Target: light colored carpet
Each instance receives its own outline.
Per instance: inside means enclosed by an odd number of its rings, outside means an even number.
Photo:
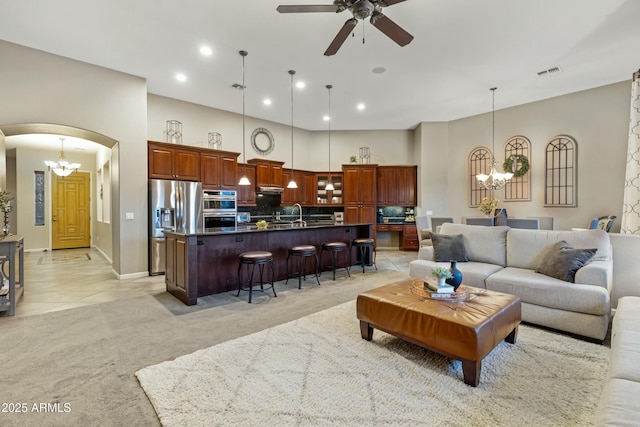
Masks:
[[[312,315],[139,370],[136,374],[164,426],[241,426],[289,425],[312,426],[411,425],[440,426],[590,426],[604,382],[609,351],[607,347],[521,325],[516,345],[501,343],[483,362],[480,386],[475,388],[465,385],[462,379],[461,364],[375,330],[372,343],[360,338],[359,324],[355,316],[355,302],[349,302]]]

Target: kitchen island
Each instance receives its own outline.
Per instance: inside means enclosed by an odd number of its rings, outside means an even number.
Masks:
[[[349,224],[295,224],[271,224],[265,229],[259,229],[254,225],[208,230],[202,233],[191,234],[177,233],[166,231],[166,257],[165,282],[167,291],[186,304],[193,305],[197,304],[197,298],[238,289],[237,277],[238,255],[245,251],[265,250],[271,252],[274,257],[275,281],[287,279],[286,261],[289,248],[298,245],[314,245],[317,249],[319,257],[322,244],[331,241],[341,241],[350,245],[352,240],[358,238],[368,238],[372,236],[372,224],[367,223]],[[331,266],[331,257],[326,253],[320,263],[320,270],[329,270]],[[354,249],[351,254],[353,264],[357,261],[357,254]],[[314,266],[314,262],[307,262],[307,270],[311,271]],[[264,273],[268,279],[270,273]],[[365,261],[369,264],[371,259]]]

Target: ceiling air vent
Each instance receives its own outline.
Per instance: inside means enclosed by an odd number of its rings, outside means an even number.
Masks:
[[[546,70],[541,71],[536,74],[539,76],[543,76],[558,73],[562,71],[561,68],[556,66],[557,67],[553,67]]]

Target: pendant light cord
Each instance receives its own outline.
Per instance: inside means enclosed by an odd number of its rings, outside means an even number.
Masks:
[[[293,70],[289,70],[288,72],[290,75],[291,81],[290,85],[291,109],[291,179],[293,182],[293,178],[294,152],[293,154],[294,146],[293,148],[294,142],[294,96],[293,77],[297,71]]]
[[[243,138],[242,136],[243,146],[243,163],[246,163],[245,148],[245,88],[246,90],[245,81],[245,57],[249,54],[245,51],[240,51],[240,55],[242,56],[242,96],[243,94],[242,101],[242,128],[243,126],[242,132]]]
[[[329,172],[330,174],[331,165],[330,160],[331,162],[331,123],[332,119],[331,114],[331,93],[332,85],[325,85],[328,90],[328,95],[329,121],[328,134],[328,138],[329,150],[328,148],[329,159],[328,157],[329,162],[328,169],[329,167]]]
[[[492,164],[495,163],[495,92],[497,88],[498,87],[493,87],[492,89],[491,87],[493,101],[492,102]]]

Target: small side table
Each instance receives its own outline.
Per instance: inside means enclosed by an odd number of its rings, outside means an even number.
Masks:
[[[0,311],[9,311],[9,316],[14,316],[17,301],[24,296],[24,248],[22,236],[9,235],[7,236],[0,236],[0,278],[3,284],[6,278],[9,282],[9,291],[8,295],[0,296]],[[18,269],[18,273],[16,277],[16,262]]]

